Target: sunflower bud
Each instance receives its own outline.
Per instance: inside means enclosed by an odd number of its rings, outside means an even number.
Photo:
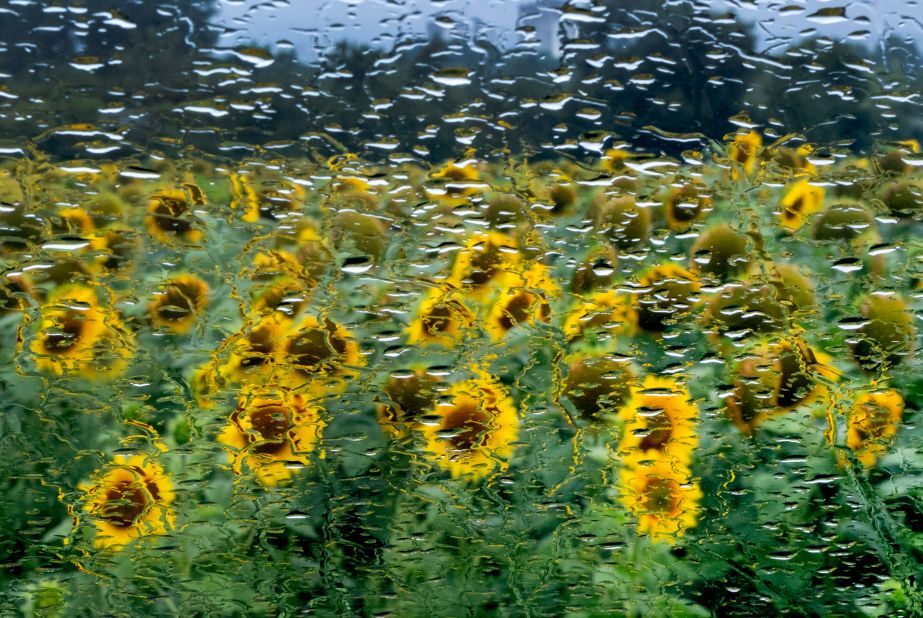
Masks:
[[[899,217],[911,217],[918,214],[923,208],[923,189],[919,184],[902,181],[895,181],[887,184],[880,190],[880,199],[891,213]]]
[[[701,273],[711,275],[723,280],[745,271],[750,265],[747,246],[747,237],[738,233],[729,225],[723,224],[709,229],[702,234],[693,245],[691,253],[694,269]]]
[[[848,202],[843,202],[831,206],[818,216],[814,223],[813,230],[813,238],[817,240],[851,240],[875,228],[872,215],[860,204]]]
[[[830,364],[829,357],[814,350],[803,341],[797,338],[758,346],[739,360],[735,371],[734,390],[726,399],[729,416],[740,429],[749,434],[756,427],[772,415],[779,414],[811,401],[826,391],[819,381],[820,376],[834,381],[838,374]]]
[[[651,225],[651,218],[649,210],[638,206],[633,196],[621,196],[597,201],[591,209],[591,215],[593,219],[595,229],[614,246],[624,249],[637,247],[648,242]]]
[[[96,196],[91,202],[88,208],[89,215],[97,228],[101,228],[107,226],[120,220],[127,209],[125,202],[121,197],[113,193],[105,192]]]
[[[909,173],[913,168],[905,162],[905,157],[910,153],[910,149],[906,148],[899,148],[878,156],[874,160],[877,168],[882,174],[893,175],[903,175]]]
[[[814,289],[812,282],[795,267],[787,264],[773,264],[769,266],[769,277],[753,277],[741,283],[726,285],[711,301],[705,315],[706,323],[715,328],[718,334],[738,339],[749,334],[758,333],[766,334],[780,331],[811,312],[815,306]]]
[[[858,364],[866,371],[874,372],[899,364],[913,349],[916,335],[913,323],[913,316],[905,302],[898,294],[887,292],[869,294],[862,299],[859,306],[861,315],[865,320],[862,326],[855,331],[856,337],[850,342],[853,355]]]
[[[578,196],[576,186],[573,181],[567,180],[562,180],[555,183],[549,190],[549,196],[554,206],[553,213],[557,214],[561,213],[577,201]]]
[[[524,218],[528,210],[526,203],[516,195],[508,193],[492,193],[487,200],[487,207],[485,213],[485,217],[493,229],[501,226],[512,225]]]
[[[780,302],[790,307],[789,312],[807,312],[812,310],[816,305],[815,288],[810,277],[801,272],[799,268],[793,264],[773,263],[770,267],[769,283],[775,287],[776,295]]]
[[[671,229],[679,231],[685,230],[694,222],[705,217],[712,210],[713,202],[712,196],[705,184],[697,180],[693,180],[674,184],[667,194],[663,201],[663,205],[668,223]]]
[[[698,293],[700,285],[696,276],[685,269],[675,264],[668,263],[651,268],[640,277],[639,284],[642,290],[637,297],[638,326],[643,330],[650,332],[662,332],[666,330],[668,321],[687,315],[699,301]]]
[[[608,246],[591,252],[589,256],[575,269],[570,286],[572,292],[579,295],[583,295],[592,292],[596,289],[610,285],[615,278],[617,255],[613,247]]]
[[[382,219],[350,209],[343,209],[335,216],[331,224],[333,231],[333,240],[338,250],[351,245],[356,250],[377,260],[382,257],[388,245],[387,223]]]

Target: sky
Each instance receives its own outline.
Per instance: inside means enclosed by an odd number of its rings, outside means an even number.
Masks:
[[[344,40],[389,48],[413,35],[423,35],[433,29],[464,36],[476,19],[480,33],[501,49],[511,47],[528,35],[517,30],[520,7],[535,0],[219,0],[218,23],[227,29],[221,45],[233,46],[254,43],[276,49],[292,48],[302,60],[310,62],[337,41]],[[820,33],[836,39],[847,38],[871,46],[892,34],[906,36],[923,46],[923,8],[918,0],[872,0],[864,2],[845,2],[841,0],[716,0],[709,3],[717,13],[733,12],[740,19],[757,24],[756,32],[762,49],[770,51],[797,37],[805,37]],[[541,0],[550,4],[563,0]]]

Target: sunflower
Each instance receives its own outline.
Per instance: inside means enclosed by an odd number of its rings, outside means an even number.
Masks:
[[[762,144],[762,136],[757,132],[752,130],[747,133],[739,133],[735,135],[728,147],[728,155],[731,162],[737,164],[731,170],[731,177],[738,180],[742,175],[740,170],[742,168],[746,176],[751,176],[758,162],[758,158]]]
[[[594,199],[588,211],[588,217],[592,222],[597,233],[615,248],[627,250],[645,246],[648,242],[651,230],[651,209],[644,205],[639,204],[635,197],[629,194],[612,196],[604,194]]]
[[[124,374],[134,354],[136,341],[134,333],[124,327],[120,320],[110,311],[107,318],[107,327],[102,337],[95,347],[92,362],[80,372],[82,377],[93,381],[107,381],[112,380]]]
[[[246,222],[256,222],[259,217],[259,198],[253,186],[251,181],[247,175],[236,173],[231,173],[229,178],[231,187],[231,208],[242,212],[241,219]]]
[[[25,274],[16,271],[12,271],[3,274],[0,278],[0,314],[23,311],[30,305],[30,301],[36,293],[29,278]]]
[[[335,323],[326,317],[320,318],[307,314],[297,323],[288,328],[286,336],[279,351],[279,364],[286,372],[285,383],[294,389],[312,389],[322,383],[326,383],[336,391],[345,389],[347,378],[357,375],[355,369],[364,364],[364,358],[360,352],[359,346],[353,334],[343,326]],[[335,378],[334,382],[327,381]]]
[[[555,214],[561,214],[578,201],[577,183],[568,175],[555,168],[546,171],[538,169],[539,173],[529,181],[529,192],[544,202],[550,202],[550,213]]]
[[[481,180],[477,162],[471,159],[458,162],[450,162],[430,174],[430,178],[438,182],[426,188],[426,193],[429,198],[453,207],[468,203],[470,197],[479,194],[486,186]]]
[[[847,446],[854,451],[860,462],[867,468],[873,467],[881,456],[886,453],[891,441],[896,434],[904,409],[904,400],[898,392],[893,389],[859,394],[854,401],[847,423]]]
[[[672,378],[653,375],[647,375],[640,386],[632,386],[630,396],[626,404],[620,409],[619,414],[624,423],[623,434],[619,447],[620,452],[623,456],[654,451],[664,454],[671,461],[687,465],[691,462],[692,454],[698,443],[698,435],[695,427],[698,416],[698,411],[685,385]]]
[[[253,183],[247,176],[237,176],[237,187],[234,187],[234,180],[232,175],[232,188],[235,193],[236,202],[232,202],[232,207],[242,207],[243,211],[241,218],[244,222],[254,223],[261,219],[272,221],[282,220],[301,209],[306,195],[304,189],[300,185],[284,180],[272,182],[263,182],[257,191]]]
[[[752,263],[748,246],[748,238],[744,235],[739,233],[731,226],[727,224],[722,224],[710,228],[702,233],[696,240],[690,250],[693,272],[700,275],[708,275],[719,280],[725,280],[743,273],[747,271]]]
[[[272,314],[261,316],[250,322],[224,345],[230,345],[231,351],[228,359],[220,368],[219,372],[222,380],[230,382],[248,384],[261,382],[268,378],[271,374],[286,333],[286,324],[283,316],[277,312]]]
[[[204,364],[196,369],[193,373],[189,381],[190,387],[195,397],[196,404],[201,408],[206,409],[210,409],[214,407],[215,403],[213,398],[223,390],[227,388],[227,382],[224,375],[218,369],[216,364],[212,361]]]
[[[108,273],[127,272],[134,268],[135,262],[134,258],[140,246],[137,232],[129,228],[117,227],[110,227],[96,232],[90,239],[92,250],[91,256],[96,265]]]
[[[636,303],[639,327],[644,331],[658,333],[666,330],[669,321],[677,320],[690,313],[698,303],[700,284],[697,277],[691,272],[675,263],[668,262],[650,268],[640,275],[638,282]]]
[[[150,302],[148,308],[151,321],[154,325],[174,334],[185,334],[190,331],[208,303],[209,287],[205,281],[194,275],[183,275],[172,278],[162,285],[161,290],[155,293],[154,299]]]
[[[773,148],[769,148],[769,158],[775,165],[784,170],[798,174],[806,174],[813,175],[817,173],[817,168],[808,160],[808,156],[815,150],[811,144],[803,144],[795,148],[781,146]]]
[[[30,344],[37,368],[46,373],[61,375],[76,373],[91,380],[100,380],[115,377],[123,372],[133,353],[135,336],[123,328],[120,321],[113,311],[104,308],[99,304],[96,288],[77,284],[72,284],[56,289],[50,296],[43,307],[39,336]]]
[[[638,533],[646,535],[654,542],[675,543],[687,530],[696,526],[702,492],[687,466],[679,464],[659,451],[637,452],[623,460],[620,475],[620,498],[625,507],[638,518]]]
[[[121,547],[137,538],[165,534],[175,526],[175,516],[172,507],[175,497],[172,482],[159,464],[144,455],[125,456],[117,455],[112,462],[96,475],[92,483],[79,486],[85,493],[84,510],[93,521],[96,529],[94,543],[98,548]]]
[[[540,294],[521,288],[511,288],[501,291],[494,301],[485,320],[486,329],[493,341],[498,341],[502,339],[516,326],[522,324],[534,324],[538,321],[548,322],[550,315],[550,306],[545,298]]]
[[[748,434],[770,417],[778,415],[827,396],[827,389],[822,380],[837,381],[841,374],[832,364],[832,359],[827,355],[812,348],[799,338],[795,338],[760,344],[739,359],[735,372],[734,389],[725,399],[730,418],[741,430]]]
[[[900,294],[889,291],[876,291],[865,295],[858,300],[859,309],[863,322],[850,336],[848,340],[853,357],[863,370],[870,372],[881,372],[898,365],[914,351],[917,336],[914,313]]]
[[[253,259],[253,268],[252,279],[256,281],[268,281],[287,276],[298,277],[303,276],[303,268],[294,254],[284,249],[277,249],[257,252]]]
[[[766,262],[760,269],[755,269],[745,280],[727,283],[713,296],[703,316],[705,322],[709,327],[709,340],[721,347],[723,352],[736,352],[747,338],[758,333],[766,334],[789,330],[798,324],[808,321],[817,310],[814,282],[810,276],[792,264]],[[727,346],[727,342],[733,342],[733,346]]]
[[[802,179],[789,187],[781,201],[780,225],[785,229],[793,232],[802,227],[808,218],[822,208],[825,193],[823,188],[812,184],[806,179]]]
[[[451,349],[474,325],[476,320],[474,313],[465,303],[458,292],[447,292],[441,289],[433,289],[421,303],[417,311],[417,315],[407,328],[407,344],[427,346],[436,345]]]
[[[876,168],[880,173],[893,176],[911,173],[914,168],[907,161],[908,155],[920,153],[920,147],[919,142],[915,139],[911,139],[894,142],[895,148],[873,158]]]
[[[73,207],[69,207],[60,210],[56,213],[56,217],[52,221],[52,234],[67,237],[86,237],[92,234],[95,228],[93,221],[90,216],[83,208]]]
[[[195,205],[193,200],[184,189],[165,189],[152,195],[149,201],[145,222],[150,234],[159,241],[167,243],[177,238],[193,243],[201,241],[204,236],[202,232],[194,227],[190,217]]]
[[[351,174],[337,174],[331,182],[330,187],[331,193],[346,194],[368,194],[373,190],[372,185],[367,178],[359,175]]]
[[[377,404],[377,416],[382,427],[387,433],[396,438],[408,437],[410,429],[418,427],[423,416],[432,409],[440,392],[446,389],[438,379],[423,369],[418,368],[411,371],[392,374],[383,386],[383,392],[385,399]]]
[[[467,241],[466,246],[457,256],[448,283],[454,287],[466,290],[466,297],[483,302],[489,295],[493,287],[500,288],[521,285],[522,277],[516,273],[521,270],[523,259],[516,242],[512,237],[498,232],[477,232]]]
[[[580,296],[605,288],[611,287],[615,279],[617,272],[618,256],[615,248],[610,245],[598,247],[590,251],[581,263],[577,265],[571,278],[569,289],[574,294]]]
[[[254,288],[255,296],[251,307],[257,313],[270,312],[276,312],[287,317],[291,318],[299,314],[306,305],[312,291],[303,278],[299,278],[288,276],[282,276],[265,285]]]
[[[438,403],[422,421],[422,432],[426,442],[425,451],[440,466],[450,471],[453,478],[480,479],[497,470],[506,470],[518,433],[518,419],[515,406],[509,395],[496,379],[484,372],[479,372],[478,377],[450,386],[445,400]]]
[[[630,151],[623,149],[608,149],[601,158],[601,164],[603,168],[611,173],[623,173],[628,170],[627,162],[632,159],[634,155]]]
[[[500,341],[516,326],[520,324],[534,325],[537,321],[548,322],[551,314],[551,308],[547,298],[559,295],[559,287],[549,275],[545,266],[540,263],[535,263],[524,272],[518,285],[500,290],[492,302],[485,321],[486,329],[493,341]]]
[[[581,338],[586,331],[596,329],[604,330],[615,335],[632,335],[637,329],[637,314],[628,295],[612,290],[593,292],[586,300],[579,302],[570,312],[564,322],[563,329],[565,336],[570,340]]]
[[[246,470],[252,471],[263,485],[273,486],[292,477],[293,471],[309,463],[308,456],[316,448],[325,425],[320,416],[320,408],[309,404],[303,396],[286,391],[273,392],[261,389],[241,395],[237,407],[228,419],[228,423],[218,436],[218,441],[228,447],[233,471],[239,475]]]
[[[340,208],[329,220],[330,237],[335,248],[340,251],[369,257],[376,261],[381,260],[387,250],[390,241],[389,230],[389,219],[380,215],[363,212],[350,208]]]
[[[87,207],[87,211],[95,228],[105,228],[120,221],[129,208],[123,199],[118,195],[110,191],[103,191],[92,198]]]
[[[376,211],[379,205],[379,198],[375,192],[375,188],[369,178],[360,175],[356,172],[352,174],[339,174],[324,188],[327,195],[326,205],[330,208],[338,208],[349,207],[361,210]]]
[[[592,421],[600,419],[604,414],[621,409],[630,399],[635,381],[635,377],[630,366],[624,359],[604,354],[594,355],[577,354],[567,359],[568,370],[562,386],[561,392],[573,405],[578,413],[585,419]]]

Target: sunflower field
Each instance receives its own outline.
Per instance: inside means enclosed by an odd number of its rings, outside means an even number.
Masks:
[[[923,614],[923,439],[918,317],[923,292],[923,178],[916,141],[882,143],[870,157],[818,151],[799,137],[770,138],[746,127],[706,151],[654,157],[626,143],[592,162],[480,158],[475,150],[431,167],[414,160],[374,163],[346,153],[327,159],[265,159],[231,167],[200,159],[53,162],[38,155],[10,160],[0,171],[2,387],[0,539],[3,615],[54,616],[366,615],[371,616],[597,616],[822,615],[915,616]]]

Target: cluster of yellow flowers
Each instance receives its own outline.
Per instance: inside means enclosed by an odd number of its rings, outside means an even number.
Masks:
[[[693,378],[688,364],[638,378],[624,346],[639,337],[662,345],[681,332],[700,328],[730,372],[731,388],[723,392],[727,418],[748,435],[772,417],[816,401],[833,401],[828,389],[844,374],[825,353],[805,340],[819,307],[812,273],[767,254],[768,230],[736,220],[743,188],[761,182],[776,189],[746,207],[757,215],[772,211],[780,238],[809,235],[812,242],[867,248],[881,241],[872,211],[853,195],[860,183],[837,185],[809,146],[765,146],[754,130],[729,137],[728,151],[711,166],[677,166],[614,148],[595,166],[543,163],[494,166],[470,157],[430,171],[412,166],[383,173],[347,156],[286,174],[270,167],[234,171],[218,168],[158,173],[155,184],[110,165],[78,178],[75,190],[90,196],[85,207],[49,197],[57,186],[74,186],[74,178],[59,171],[22,169],[0,176],[3,197],[4,255],[12,265],[0,283],[2,308],[38,317],[27,348],[38,371],[54,379],[116,380],[127,371],[142,331],[176,339],[206,336],[205,318],[215,302],[213,286],[222,276],[247,278],[250,297],[240,302],[240,323],[215,346],[212,358],[188,378],[202,408],[231,409],[216,438],[228,451],[231,469],[270,486],[287,481],[319,451],[328,413],[323,403],[345,392],[349,383],[369,374],[362,329],[335,321],[333,311],[316,307],[319,290],[338,292],[330,274],[347,255],[362,254],[355,272],[415,258],[390,243],[391,228],[418,230],[428,246],[445,245],[453,257],[442,269],[424,263],[412,282],[423,294],[402,294],[385,286],[378,303],[416,298],[401,311],[402,343],[420,355],[459,352],[458,378],[444,382],[421,361],[378,382],[378,418],[389,436],[413,441],[420,453],[455,478],[473,482],[507,471],[520,437],[519,393],[491,370],[490,360],[524,333],[544,329],[563,353],[561,367],[551,367],[571,423],[615,423],[621,501],[654,540],[671,540],[695,525],[702,495],[693,471],[699,413],[687,386]],[[846,445],[866,467],[885,453],[901,418],[903,399],[886,384],[889,372],[913,351],[916,332],[905,295],[885,289],[862,296],[849,345],[857,367],[876,378],[856,396],[846,419]],[[173,527],[173,492],[163,468],[151,457],[117,457],[86,487],[85,511],[96,523],[99,545],[113,545]],[[880,158],[849,163],[874,180],[881,209],[900,219],[923,211],[923,196],[902,157],[919,149],[908,141]],[[198,273],[181,261],[186,250],[236,242],[253,260],[241,273]],[[159,266],[171,270],[142,302],[135,301],[131,278],[145,254],[172,250]],[[879,252],[862,265],[872,278],[886,267]],[[51,258],[38,268],[26,263],[38,246]],[[127,319],[119,303],[145,307],[145,316]],[[216,232],[223,220],[239,238],[228,242]]]

